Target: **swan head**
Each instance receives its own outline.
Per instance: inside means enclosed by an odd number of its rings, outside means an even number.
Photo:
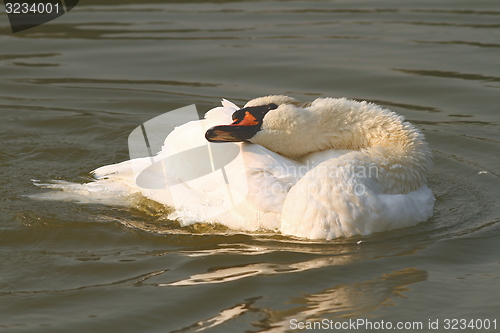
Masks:
[[[274,103],[255,106],[245,107],[234,112],[232,116],[233,123],[226,125],[221,125],[210,128],[205,135],[206,139],[210,142],[245,142],[250,140],[262,127],[264,116],[270,111],[278,108],[278,105]]]
[[[280,95],[272,95],[254,99],[250,101],[242,108],[234,112],[232,116],[233,123],[226,125],[220,125],[210,128],[205,135],[206,139],[210,142],[248,142],[261,145],[281,155],[293,158],[306,154],[317,149],[309,147],[303,147],[305,143],[312,142],[308,130],[318,126],[317,121],[303,108],[311,103],[303,103],[291,97]]]

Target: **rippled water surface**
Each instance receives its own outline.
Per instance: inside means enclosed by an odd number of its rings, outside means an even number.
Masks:
[[[0,332],[281,332],[290,330],[291,320],[304,323],[325,320],[367,319],[373,322],[423,322],[422,331],[429,331],[427,322],[438,320],[442,332],[445,319],[496,319],[499,329],[500,241],[500,2],[483,0],[427,1],[133,1],[85,0],[67,14],[43,26],[12,35],[5,12],[0,17]],[[196,104],[201,113],[218,104],[223,96],[241,105],[249,99],[268,94],[288,94],[306,102],[322,96],[345,97],[371,101],[396,111],[423,130],[433,150],[435,166],[428,182],[437,199],[433,218],[414,227],[360,237],[323,242],[308,242],[271,234],[246,235],[204,224],[184,228],[165,220],[163,208],[138,198],[133,208],[121,205],[116,197],[100,204],[58,200],[34,200],[29,196],[42,194],[48,190],[33,185],[32,180],[87,182],[94,168],[128,159],[127,139],[129,132],[148,119],[185,105]],[[356,331],[370,331],[369,327],[361,326]]]

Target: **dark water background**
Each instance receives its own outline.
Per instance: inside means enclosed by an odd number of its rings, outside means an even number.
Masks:
[[[16,34],[11,33],[6,14],[0,12],[0,332],[282,332],[289,329],[292,318],[301,321],[364,319],[380,322],[423,322],[423,332],[428,330],[428,321],[438,321],[442,332],[446,319],[488,319],[500,325],[500,157],[500,2],[488,0],[394,1],[129,1],[86,0],[54,22]],[[435,167],[428,182],[437,197],[434,218],[414,227],[361,237],[322,242],[301,242],[278,235],[246,235],[197,227],[181,228],[164,224],[159,207],[80,204],[74,202],[34,200],[26,196],[48,191],[34,186],[31,179],[87,182],[94,168],[128,159],[127,136],[139,124],[164,112],[195,103],[201,113],[217,105],[222,97],[241,105],[248,99],[269,94],[287,94],[308,102],[319,96],[346,97],[372,101],[400,113],[423,130],[434,152]],[[361,326],[357,332],[371,331]]]

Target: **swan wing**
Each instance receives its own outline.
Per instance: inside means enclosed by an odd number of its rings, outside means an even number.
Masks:
[[[191,121],[175,128],[164,140],[163,146],[155,156],[136,158],[119,163],[100,167],[92,172],[100,186],[106,188],[120,188],[124,192],[134,193],[138,192],[147,197],[166,205],[173,205],[172,199],[169,192],[165,190],[168,184],[179,184],[186,179],[186,172],[182,172],[185,165],[190,166],[189,171],[196,174],[201,174],[206,171],[206,164],[210,165],[210,161],[203,163],[197,155],[200,150],[207,151],[207,142],[204,136],[205,131],[212,126],[231,121],[231,116],[238,107],[225,99],[222,107],[214,108],[207,112],[204,119]],[[193,192],[193,197],[199,196]],[[118,187],[114,184],[122,184]],[[138,179],[143,181],[138,183]],[[147,180],[146,185],[143,180]]]
[[[259,145],[249,144],[244,144],[242,148],[245,163],[246,175],[248,182],[248,191],[247,200],[258,210],[264,213],[272,212],[275,213],[281,213],[285,199],[291,187],[296,184],[299,180],[308,170],[306,166],[293,160],[287,158],[273,152]]]
[[[227,108],[228,109],[233,109],[235,111],[239,109],[239,107],[237,105],[230,101],[226,99],[222,99],[221,104],[222,102],[223,107]]]
[[[291,189],[284,203],[281,226],[282,233],[299,237],[314,239],[331,239],[339,237],[349,237],[355,235],[363,235],[413,225],[428,219],[432,214],[435,199],[431,191],[424,184],[419,190],[404,194],[382,194],[381,189],[373,177],[360,177],[354,171],[355,165],[342,163],[346,161],[356,161],[355,155],[351,153],[342,158],[325,161],[309,172]]]

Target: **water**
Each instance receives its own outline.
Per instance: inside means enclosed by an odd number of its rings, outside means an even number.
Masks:
[[[52,23],[12,35],[5,13],[0,14],[0,332],[282,332],[290,329],[290,324],[365,319],[374,322],[421,322],[420,332],[430,331],[429,320],[444,330],[448,318],[498,320],[500,276],[500,119],[499,115],[500,95],[500,5],[494,1],[246,1],[242,2],[204,1],[85,1]],[[396,111],[423,130],[433,150],[435,166],[428,182],[437,199],[434,218],[414,227],[360,237],[323,242],[307,242],[271,234],[246,235],[202,225],[183,228],[162,218],[162,208],[139,199],[133,209],[123,205],[34,200],[29,197],[48,190],[34,186],[32,180],[86,182],[94,168],[128,159],[127,136],[137,125],[161,113],[194,103],[202,113],[227,98],[240,105],[252,98],[272,93],[287,94],[308,102],[319,96],[346,97],[372,101]],[[355,332],[371,331],[370,327],[360,326]]]

